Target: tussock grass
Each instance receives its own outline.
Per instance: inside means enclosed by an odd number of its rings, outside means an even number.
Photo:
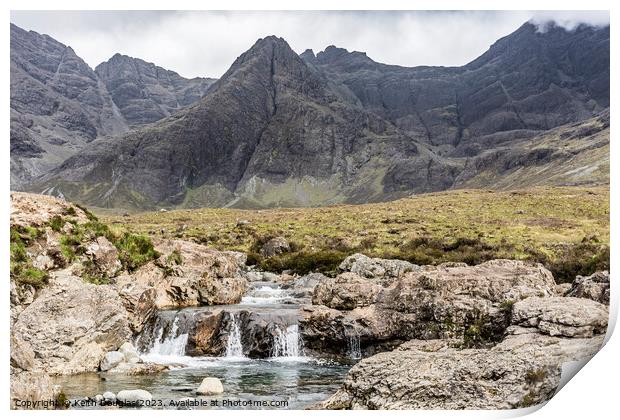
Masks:
[[[123,216],[101,213],[102,218],[115,234],[130,231],[148,235],[191,240],[221,250],[237,250],[249,253],[249,261],[265,269],[282,270],[288,269],[301,273],[311,270],[332,271],[339,260],[354,252],[362,252],[371,256],[405,259],[418,264],[435,264],[447,261],[456,261],[476,264],[493,258],[509,258],[542,262],[551,270],[559,281],[572,281],[576,274],[584,275],[609,267],[609,186],[592,187],[543,187],[513,191],[459,190],[427,194],[390,202],[359,205],[340,205],[327,207],[257,210],[218,209],[206,208],[161,212],[149,212]],[[273,236],[283,236],[294,245],[291,252],[267,259],[262,258],[258,252],[262,243]]]

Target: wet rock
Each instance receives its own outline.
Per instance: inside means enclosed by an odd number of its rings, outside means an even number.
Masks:
[[[119,296],[112,286],[98,286],[84,282],[79,278],[71,275],[65,271],[54,272],[50,280],[50,285],[41,291],[39,296],[19,314],[13,328],[15,336],[27,343],[35,350],[35,369],[55,374],[70,374],[97,370],[100,362],[107,352],[116,349],[131,336],[127,318],[127,313]]]
[[[346,258],[339,267],[343,271],[351,272],[366,278],[397,278],[409,272],[420,271],[419,266],[410,263],[406,261],[392,259],[370,258],[363,254],[357,253]]]
[[[154,374],[159,373],[168,369],[168,366],[154,363],[130,362],[121,362],[113,368],[108,371],[108,373],[113,374],[120,374],[128,376],[150,375]]]
[[[585,298],[599,302],[606,305],[609,305],[610,297],[610,279],[608,271],[600,271],[588,276],[577,276],[573,282],[569,290],[567,291],[566,296]]]
[[[201,383],[196,392],[200,395],[216,395],[220,394],[224,392],[224,388],[221,382],[218,378],[208,377],[203,379]]]
[[[130,343],[129,342],[125,342],[124,344],[120,346],[119,350],[123,355],[125,359],[128,363],[140,363],[141,361],[137,351],[134,346]]]
[[[316,305],[323,305],[335,309],[352,309],[359,307],[367,306],[377,301],[381,292],[383,291],[383,287],[375,282],[359,276],[353,273],[344,273],[333,279],[327,279],[317,284],[313,294],[312,303]]]
[[[123,390],[118,392],[116,396],[116,400],[121,403],[127,405],[144,405],[146,401],[150,401],[153,399],[151,394],[148,391],[140,389],[136,389],[132,390]]]
[[[124,354],[118,351],[112,351],[106,353],[103,358],[100,364],[100,371],[107,371],[115,367],[126,360]]]
[[[608,320],[608,308],[600,303],[588,299],[569,297],[562,297],[542,298],[530,297],[515,304],[512,311],[512,323],[520,326],[537,328],[541,333],[553,336],[576,337],[591,337],[596,334],[601,334],[606,331]]]
[[[200,303],[208,305],[235,304],[240,302],[247,288],[247,281],[241,277],[229,278],[223,278],[203,277],[200,281],[197,289],[199,294],[199,299]]]
[[[129,325],[134,333],[141,332],[145,324],[155,315],[157,308],[158,288],[160,284],[164,282],[164,277],[160,270],[152,263],[148,263],[133,274],[124,274],[116,278],[115,286],[118,293],[122,300],[128,314]]]
[[[269,240],[262,246],[261,251],[262,256],[266,258],[272,257],[279,254],[287,252],[290,250],[290,245],[288,241],[283,237],[276,237]]]

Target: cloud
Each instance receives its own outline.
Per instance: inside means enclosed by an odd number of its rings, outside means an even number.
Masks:
[[[540,32],[544,32],[553,24],[562,27],[567,30],[571,31],[583,24],[596,27],[602,27],[610,25],[610,11],[538,11],[534,12],[530,22],[537,25]]]
[[[285,38],[296,52],[310,48],[317,52],[332,44],[350,50],[364,51],[376,61],[406,66],[427,65],[459,66],[467,63],[486,51],[493,42],[510,33],[531,18],[540,23],[559,16],[563,25],[571,26],[580,19],[600,21],[600,16],[584,12],[573,12],[570,16],[557,12],[500,11],[495,12],[473,11],[414,11],[408,12],[376,11],[291,11],[240,12],[205,11],[183,12],[157,11],[17,11],[11,13],[11,21],[21,27],[49,35],[71,47],[92,67],[118,53],[140,58],[177,72],[186,77],[205,76],[218,77],[224,73],[234,60],[259,38],[273,34]]]

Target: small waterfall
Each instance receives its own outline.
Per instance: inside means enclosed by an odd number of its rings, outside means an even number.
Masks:
[[[345,330],[345,335],[347,342],[347,356],[352,359],[356,360],[361,359],[362,354],[361,356],[360,336],[358,332],[354,328]]]
[[[240,329],[235,314],[231,313],[230,326],[227,345],[226,350],[225,357],[230,358],[244,358],[243,348],[242,346]]]
[[[187,345],[189,333],[179,333],[179,318],[175,317],[170,333],[164,338],[163,336],[164,328],[160,329],[156,340],[149,352],[150,354],[165,355],[170,355],[181,356],[185,355],[185,349]]]
[[[288,326],[283,332],[282,328],[278,327],[274,339],[272,350],[272,357],[299,357],[303,356],[303,344],[299,332],[298,324]]]
[[[291,295],[289,290],[282,289],[279,285],[261,282],[257,282],[251,286],[246,295],[242,297],[241,304],[244,305],[265,305],[281,303],[291,298]]]
[[[184,356],[188,342],[189,334],[189,329],[193,322],[193,315],[188,313],[168,311],[162,311],[158,315],[154,322],[145,328],[135,341],[136,346],[143,356],[149,357],[174,356]]]

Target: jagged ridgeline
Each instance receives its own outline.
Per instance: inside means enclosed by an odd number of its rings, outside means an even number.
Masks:
[[[298,56],[283,39],[271,36],[259,40],[235,61],[227,72],[215,83],[185,79],[138,60],[116,56],[92,72],[76,55],[73,61],[85,71],[80,80],[90,80],[99,107],[93,110],[103,127],[114,119],[104,118],[107,112],[119,120],[118,130],[93,128],[84,140],[72,142],[71,152],[54,143],[64,135],[33,137],[31,128],[43,117],[57,122],[59,111],[67,114],[61,121],[74,121],[68,105],[39,113],[36,118],[23,111],[14,91],[30,92],[32,68],[37,48],[24,40],[42,36],[12,28],[12,154],[14,187],[57,195],[93,206],[135,209],[174,207],[230,206],[244,208],[283,206],[309,206],[386,201],[418,193],[466,187],[507,189],[540,185],[588,185],[609,183],[609,27],[597,28],[584,25],[570,31],[552,25],[544,31],[528,22],[513,33],[497,41],[481,57],[462,67],[403,67],[377,63],[362,53],[331,47],[316,55],[310,50]],[[55,72],[43,73],[35,85],[57,93]],[[59,154],[44,170],[32,170],[46,154]],[[71,85],[73,95],[64,94],[78,105],[85,94]],[[42,67],[65,69],[64,58]],[[149,86],[168,86],[166,94],[159,95]],[[136,78],[132,74],[144,72],[151,76]],[[44,36],[45,45],[56,42]],[[88,113],[79,121],[91,121]]]

